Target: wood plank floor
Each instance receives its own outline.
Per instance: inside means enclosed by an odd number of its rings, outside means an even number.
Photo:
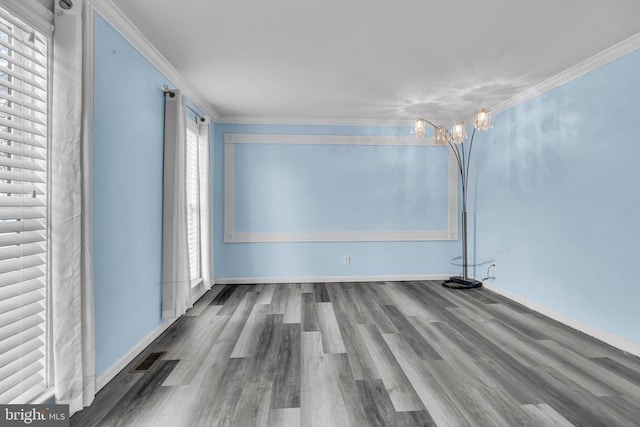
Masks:
[[[216,286],[100,392],[92,406],[71,417],[72,426],[305,426],[637,426],[640,422],[640,360],[575,331],[482,288],[463,291],[444,288],[436,282],[412,282],[283,284]],[[142,373],[129,372],[151,352],[166,352],[150,370]]]

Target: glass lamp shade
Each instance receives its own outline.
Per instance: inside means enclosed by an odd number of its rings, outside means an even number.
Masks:
[[[414,123],[413,130],[414,136],[420,138],[424,138],[426,130],[426,120],[422,118],[417,118]]]
[[[474,112],[474,126],[476,129],[485,131],[492,128],[492,115],[490,111],[483,108],[478,110]]]
[[[464,122],[458,122],[453,125],[453,126],[451,134],[452,141],[457,144],[461,143],[462,142],[467,138],[467,134],[466,129]]]
[[[439,126],[435,128],[434,139],[434,143],[437,145],[445,145],[449,142],[451,141],[451,135],[446,128],[442,127],[443,126]]]

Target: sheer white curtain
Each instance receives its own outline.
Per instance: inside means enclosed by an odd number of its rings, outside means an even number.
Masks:
[[[92,111],[88,106],[92,83],[92,28],[93,12],[88,1],[74,0],[71,10],[62,10],[55,1],[53,52],[53,100],[51,114],[51,224],[51,274],[53,361],[56,402],[69,404],[71,414],[92,403],[95,393],[95,342],[93,293],[92,178],[91,170],[92,154]]]
[[[180,91],[175,89],[165,92],[164,170],[163,185],[163,264],[162,279],[163,283],[162,306],[162,319],[172,319],[181,316],[191,305],[191,284],[189,272],[187,217],[186,176],[186,148],[185,99]]]
[[[212,285],[212,278],[213,274],[212,263],[212,240],[211,229],[212,219],[211,214],[212,210],[211,199],[211,183],[210,150],[210,122],[208,118],[204,118],[200,125],[200,157],[199,161],[200,173],[200,196],[201,252],[201,268],[204,285],[206,289],[210,289]]]

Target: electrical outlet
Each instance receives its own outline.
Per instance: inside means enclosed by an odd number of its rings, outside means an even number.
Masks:
[[[350,263],[350,257],[349,255],[345,255],[344,257],[343,255],[343,264],[345,265],[349,265]]]

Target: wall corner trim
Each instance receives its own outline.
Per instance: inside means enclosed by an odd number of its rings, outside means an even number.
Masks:
[[[506,290],[498,285],[484,282],[483,286],[487,289],[525,306],[530,309],[559,322],[569,327],[614,347],[624,352],[640,357],[640,345],[627,340],[561,313]]]
[[[180,89],[199,108],[215,122],[219,120],[219,115],[202,97],[199,93],[184,77],[181,73],[174,68],[171,64],[158,50],[138,29],[114,3],[110,0],[90,0],[100,15],[108,21],[121,35],[168,79]]]
[[[495,105],[491,108],[494,114],[503,112],[564,84],[593,70],[640,48],[640,32],[610,47],[563,71],[540,83],[535,85],[508,99]]]
[[[160,325],[141,340],[108,369],[96,379],[96,393],[106,385],[153,342],[157,338],[178,319],[170,319],[162,322]]]

